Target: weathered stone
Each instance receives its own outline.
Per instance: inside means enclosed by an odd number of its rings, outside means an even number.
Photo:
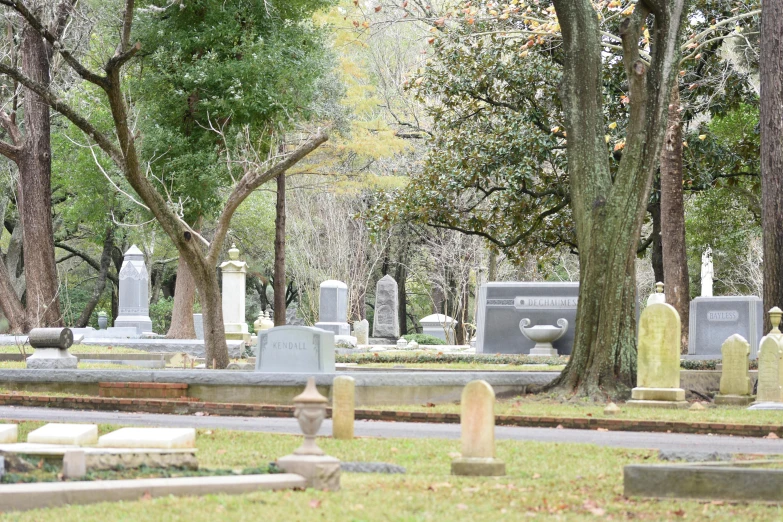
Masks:
[[[95,444],[98,438],[98,434],[97,425],[91,424],[68,424],[50,423],[29,433],[27,439],[27,443],[72,445]]]
[[[495,458],[495,421],[494,412],[495,394],[493,389],[485,380],[471,381],[463,390],[461,404],[461,457],[452,461],[452,474],[457,475],[480,476],[494,476],[505,475],[505,463]]]
[[[350,326],[347,322],[348,290],[347,285],[343,282],[335,280],[328,280],[321,283],[319,291],[319,320],[314,326],[325,330],[334,332],[335,335],[350,335]]]
[[[143,448],[176,449],[195,448],[195,429],[191,428],[122,428],[102,436],[98,440],[98,446],[114,448]]]
[[[0,427],[0,443],[4,444],[9,443],[16,443],[18,439],[18,424],[2,424]]]
[[[377,282],[376,288],[375,311],[373,325],[373,337],[398,338],[400,334],[398,311],[399,307],[398,302],[398,287],[397,283],[391,276],[387,274]]]
[[[28,342],[34,348],[55,348],[65,350],[69,348],[73,343],[73,333],[70,328],[33,328],[28,335]]]
[[[406,474],[406,468],[392,464],[377,462],[342,462],[340,465],[342,471],[352,473],[369,473],[392,474]]]
[[[719,296],[717,297],[697,297],[690,302],[688,355],[688,359],[717,359],[721,357],[723,342],[729,337],[738,333],[750,343],[750,359],[756,359],[758,346],[763,333],[763,311],[762,300],[755,296]]]
[[[67,479],[73,479],[80,478],[86,475],[87,470],[85,454],[84,450],[68,450],[63,454],[62,471],[63,477]]]
[[[346,376],[339,376],[334,379],[332,390],[332,424],[333,438],[348,440],[353,439],[354,435],[355,385],[355,381],[352,377]]]
[[[324,490],[335,491],[340,490],[340,462],[337,458],[325,455],[298,455],[294,454],[285,456],[277,459],[276,463],[279,468],[287,473],[292,473],[301,476],[305,478],[307,487]]]
[[[444,314],[433,314],[420,319],[419,323],[422,327],[422,333],[428,335],[444,340],[448,344],[455,344],[455,328],[456,320]]]
[[[256,362],[256,371],[263,372],[292,372],[323,373],[335,371],[335,358],[334,333],[317,328],[298,326],[282,326],[259,332],[258,338],[258,350]]]
[[[733,455],[729,453],[709,452],[688,451],[666,450],[660,450],[658,458],[663,461],[674,461],[697,462],[732,461]]]
[[[200,340],[204,340],[203,314],[200,313],[196,314],[194,312],[193,316],[195,335],[196,333],[196,339]]]
[[[673,307],[665,303],[653,303],[642,312],[639,325],[637,372],[637,387],[632,390],[632,400],[626,403],[630,405],[648,406],[647,401],[672,403],[668,406],[687,407],[684,390],[680,386],[680,357],[681,329],[679,315]]]
[[[758,380],[756,402],[779,402],[783,401],[783,388],[781,388],[781,363],[782,347],[776,336],[768,335],[763,338],[759,350],[759,361]]]
[[[239,260],[239,251],[234,245],[228,250],[230,259],[220,265],[222,276],[222,307],[226,338],[233,340],[241,340],[249,344],[250,336],[245,316],[246,275],[247,263]]]
[[[735,405],[748,404],[752,399],[751,395],[752,387],[749,372],[749,365],[748,356],[750,352],[750,347],[748,343],[742,336],[735,334],[728,338],[722,346],[722,363],[720,387],[720,393],[715,396],[714,400],[715,404],[730,404]]]
[[[356,337],[358,345],[367,345],[369,342],[369,322],[365,319],[363,319],[354,323],[354,336]]]
[[[31,356],[26,359],[26,367],[29,369],[43,370],[41,369],[76,369],[78,366],[78,358],[70,354],[67,350],[63,350],[55,348],[38,348]]]
[[[152,332],[152,322],[149,316],[148,273],[144,261],[144,255],[134,244],[125,254],[119,277],[119,313],[114,322],[114,327],[135,327],[140,336],[143,332]]]

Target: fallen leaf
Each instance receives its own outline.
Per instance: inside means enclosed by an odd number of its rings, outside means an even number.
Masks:
[[[542,476],[540,474],[536,473],[531,477],[534,479],[538,479]]]
[[[681,517],[685,517],[685,511],[681,509],[676,511],[675,511],[672,513],[676,516]]]
[[[217,454],[224,454],[228,451],[224,449],[221,449],[216,451]]]
[[[141,500],[151,500],[152,498],[152,497],[149,491],[145,491],[145,493],[141,496]]]
[[[363,510],[364,508],[365,507],[361,504],[357,504],[353,506],[354,511],[355,510]]]
[[[322,501],[317,499],[314,499],[309,502],[309,506],[312,508],[319,508],[321,505]]]
[[[771,439],[778,439],[780,438],[775,432],[771,432],[764,438]]]
[[[557,429],[564,429],[563,425],[559,424],[556,428]]]
[[[452,486],[451,484],[447,482],[442,482],[444,483],[435,483],[431,484],[428,488],[428,490],[436,491],[441,488],[451,488]]]
[[[602,432],[608,432],[609,430],[605,428],[597,428],[597,431]]]
[[[476,486],[477,487],[466,487],[461,490],[464,492],[468,492],[473,493],[471,492],[476,492],[480,491],[480,487]]]
[[[390,452],[394,453],[398,452],[398,449],[396,447],[392,447],[391,449],[390,447]]]
[[[468,509],[468,506],[460,503],[461,504],[457,504],[457,506],[456,506],[458,510],[464,510]]]

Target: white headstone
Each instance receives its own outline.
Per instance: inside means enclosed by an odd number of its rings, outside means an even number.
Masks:
[[[0,427],[0,443],[6,444],[11,443],[16,443],[18,439],[18,424],[2,424]]]
[[[454,331],[456,320],[444,314],[433,314],[423,318],[419,321],[422,328],[422,333],[436,337],[445,341],[449,344],[454,344],[455,340],[455,331]]]
[[[222,276],[222,307],[225,330],[227,339],[249,341],[250,336],[245,317],[246,271],[247,264],[239,259],[239,251],[233,244],[229,254],[230,259],[220,265]]]
[[[116,448],[146,448],[169,449],[186,449],[195,447],[195,429],[191,428],[122,428],[102,436],[98,440],[98,446]]]
[[[399,319],[398,314],[398,283],[388,274],[379,280],[376,286],[376,295],[373,328],[373,337],[388,338],[398,338],[400,333]]]
[[[365,319],[363,319],[354,323],[354,335],[357,340],[357,344],[362,345],[367,345],[369,342],[369,322]]]
[[[711,248],[709,246],[704,252],[702,256],[701,275],[701,297],[713,297],[713,277],[714,273]]]
[[[319,293],[319,320],[315,325],[315,327],[334,332],[337,335],[350,335],[350,326],[347,322],[348,292],[348,287],[344,282],[335,280],[328,280],[321,283]]]
[[[29,433],[27,439],[27,443],[72,445],[93,444],[97,443],[98,435],[97,425],[91,424],[68,424],[50,423]]]
[[[152,322],[149,316],[149,308],[148,285],[149,278],[144,259],[144,254],[134,245],[125,253],[122,266],[119,275],[119,311],[114,323],[114,327],[135,327],[139,335],[145,332],[152,332]]]
[[[335,372],[335,336],[333,332],[311,327],[285,325],[258,332],[258,343],[256,365],[256,372],[323,373]]]

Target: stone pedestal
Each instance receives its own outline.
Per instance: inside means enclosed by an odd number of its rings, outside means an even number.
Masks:
[[[671,305],[664,303],[653,303],[642,312],[639,325],[637,387],[632,390],[632,400],[627,402],[628,406],[682,408],[690,406],[685,400],[685,392],[680,386],[680,360],[681,328],[679,315]]]
[[[114,322],[114,327],[135,327],[139,336],[145,332],[152,332],[152,322],[149,316],[149,305],[148,288],[149,276],[144,261],[144,255],[134,244],[125,254],[119,277],[119,309],[118,316]]]
[[[239,251],[233,244],[229,254],[230,260],[220,264],[222,275],[222,308],[226,339],[231,340],[241,340],[249,344],[250,336],[245,317],[246,271],[247,264],[239,259]]]
[[[319,322],[315,323],[315,327],[332,332],[336,335],[350,335],[350,326],[347,322],[348,290],[347,285],[343,282],[335,280],[328,280],[321,283],[319,293]]]
[[[307,482],[307,487],[324,490],[335,491],[340,490],[340,462],[337,458],[325,455],[297,455],[293,454],[277,459],[277,466],[282,470],[288,473],[293,473],[301,476],[305,478]]]
[[[783,336],[779,328],[781,317],[781,310],[775,307],[770,312],[770,321],[773,327],[769,334],[762,339],[759,349],[757,393],[756,402],[751,409],[783,409]]]
[[[37,328],[31,330],[28,336],[28,341],[35,351],[26,361],[27,368],[32,369],[77,369],[78,358],[68,353],[68,348],[73,344],[73,332],[68,328]]]

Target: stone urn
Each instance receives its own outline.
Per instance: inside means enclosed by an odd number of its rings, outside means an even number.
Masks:
[[[107,328],[108,322],[107,313],[103,311],[99,311],[101,312],[98,312],[98,324],[99,330],[106,330]]]
[[[564,318],[558,319],[557,326],[551,325],[540,325],[530,326],[531,322],[529,318],[525,318],[520,321],[520,329],[523,335],[532,341],[536,343],[529,353],[530,356],[538,356],[555,357],[559,355],[557,351],[551,344],[561,338],[566,332],[568,328],[568,321]]]
[[[310,377],[303,393],[297,396],[293,399],[294,405],[294,416],[297,420],[304,435],[304,441],[302,445],[294,451],[294,455],[324,455],[323,450],[317,446],[315,439],[321,425],[326,416],[326,406],[328,399],[319,393],[316,387],[314,377]]]
[[[254,323],[254,328],[256,333],[261,331],[270,329],[270,328],[274,327],[274,323],[269,317],[266,311],[262,311],[259,315],[257,319]]]

